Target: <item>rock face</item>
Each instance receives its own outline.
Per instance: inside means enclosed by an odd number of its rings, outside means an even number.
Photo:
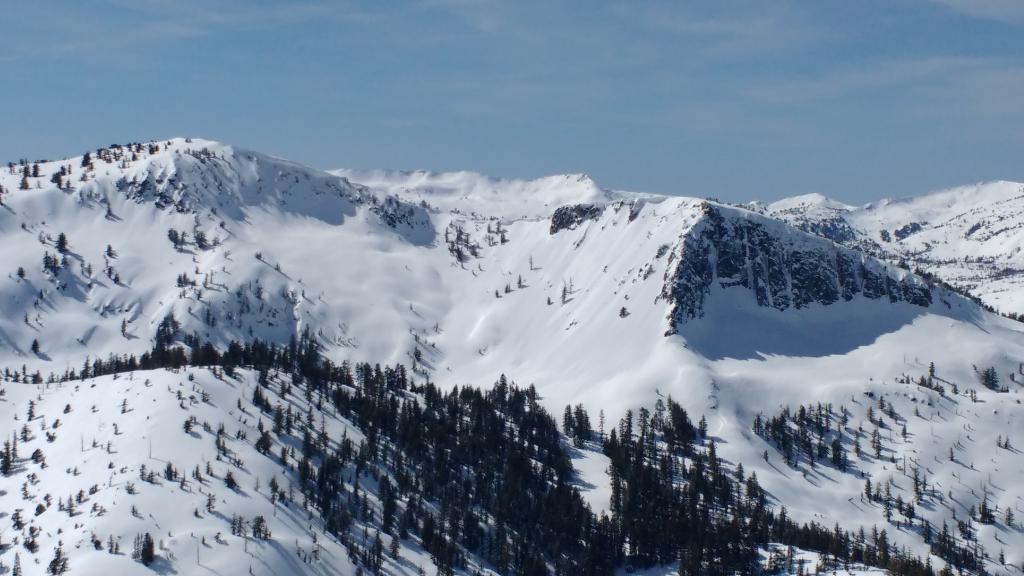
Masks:
[[[739,287],[752,291],[757,305],[777,309],[802,308],[814,304],[828,305],[860,295],[872,299],[887,298],[892,302],[905,302],[924,307],[932,304],[932,290],[924,281],[910,273],[882,263],[824,239],[797,233],[769,219],[741,210],[704,203],[702,220],[683,236],[671,256],[677,264],[668,271],[662,295],[672,303],[671,321],[672,327],[703,315],[704,302],[714,287],[731,288]]]
[[[552,215],[551,219],[550,234],[553,235],[562,230],[567,229],[574,229],[585,221],[598,219],[602,212],[602,207],[594,204],[576,204],[557,208]]]

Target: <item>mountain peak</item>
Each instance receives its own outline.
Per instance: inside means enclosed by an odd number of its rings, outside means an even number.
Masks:
[[[820,193],[815,192],[786,198],[766,204],[762,204],[766,209],[768,213],[788,211],[797,211],[802,212],[819,209],[838,211],[843,211],[852,210],[854,207],[828,197]]]

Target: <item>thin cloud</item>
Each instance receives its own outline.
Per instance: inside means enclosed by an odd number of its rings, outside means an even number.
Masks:
[[[1020,0],[933,0],[951,9],[979,19],[993,20],[1016,25],[1024,24],[1024,3]]]
[[[35,15],[26,19],[26,25],[17,28],[0,38],[0,61],[12,62],[25,59],[79,57],[85,54],[119,53],[121,58],[129,58],[155,43],[193,39],[228,31],[255,31],[331,18],[339,22],[377,19],[380,14],[355,7],[347,3],[324,0],[307,0],[269,4],[231,0],[213,3],[193,0],[107,0],[102,9],[86,5],[40,5]]]
[[[978,117],[999,120],[1024,120],[1024,68],[991,67],[984,69],[975,70],[964,76],[958,84],[959,94],[961,100],[970,104],[972,112]],[[1015,129],[1013,133],[1020,134]]]
[[[785,49],[795,49],[822,38],[822,31],[783,3],[738,4],[715,4],[716,10],[711,14],[696,13],[689,5],[679,3],[644,5],[618,5],[621,17],[636,20],[643,26],[651,30],[675,35],[681,39],[699,43],[702,53],[723,57],[739,57]]]
[[[467,24],[476,31],[488,34],[493,34],[506,29],[506,19],[502,12],[505,7],[500,3],[493,0],[424,0],[419,3],[420,8],[431,10],[440,10],[454,15]]]
[[[156,19],[189,28],[195,33],[210,33],[220,29],[234,29],[261,28],[300,23],[323,17],[341,17],[358,11],[347,3],[324,0],[301,0],[286,2],[262,3],[233,0],[223,0],[219,2],[201,2],[194,0],[106,0],[113,8],[149,19]]]
[[[867,90],[920,86],[934,80],[944,81],[964,72],[979,69],[987,64],[984,60],[965,58],[937,58],[929,58],[880,62],[865,62],[859,68],[842,71],[829,71],[817,76],[798,78],[748,88],[744,93],[751,99],[771,104],[786,105],[800,105],[817,101],[842,99]]]

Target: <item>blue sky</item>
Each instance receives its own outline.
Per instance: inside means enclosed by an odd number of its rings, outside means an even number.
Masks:
[[[12,0],[4,10],[10,17],[0,37],[2,128],[0,159],[50,158],[76,154],[99,145],[182,135],[207,137],[328,168],[469,169],[500,176],[531,177],[552,173],[585,172],[607,187],[744,200],[819,192],[854,204],[995,178],[1024,181],[1024,0],[929,0],[648,2],[437,0],[414,2],[353,2],[318,0],[32,0]]]

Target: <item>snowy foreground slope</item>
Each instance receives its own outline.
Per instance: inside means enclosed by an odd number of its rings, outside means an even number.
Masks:
[[[990,573],[1019,573],[1024,559],[1024,489],[1017,481],[1024,468],[1020,362],[1024,360],[1024,325],[986,312],[968,299],[896,265],[902,259],[1010,313],[1024,297],[1014,283],[1017,185],[1002,183],[858,209],[809,197],[746,210],[697,199],[607,191],[585,176],[560,176],[531,181],[500,181],[466,173],[323,172],[214,142],[177,140],[94,151],[89,156],[4,169],[0,228],[5,248],[0,254],[0,366],[59,377],[92,359],[151,350],[160,323],[173,314],[181,331],[219,345],[256,339],[285,343],[308,329],[330,360],[408,364],[416,378],[444,385],[489,386],[502,372],[537,389],[551,414],[578,403],[612,427],[626,413],[671,396],[696,418],[703,414],[720,458],[755,473],[775,506],[785,506],[790,518],[853,530],[886,529],[892,543],[926,557],[922,518],[937,532],[945,520],[952,531],[985,501],[996,521],[964,526],[988,552]],[[70,517],[54,508],[40,515],[40,565],[22,548],[25,573],[43,570],[60,539],[75,571],[149,571],[130,559],[92,551],[84,531],[120,536],[124,550],[138,532],[159,533],[166,570],[192,574],[198,547],[202,564],[223,574],[309,571],[349,575],[356,569],[336,543],[321,541],[324,563],[302,563],[295,549],[312,550],[304,515],[284,512],[253,486],[256,476],[265,484],[278,465],[253,452],[256,418],[239,413],[237,400],[251,396],[253,373],[222,380],[196,368],[193,377],[159,370],[44,386],[8,382],[2,409],[13,433],[22,428],[28,399],[36,398],[48,427],[60,417],[57,439],[49,445],[41,428],[19,449],[23,461],[41,445],[49,467],[24,462],[16,478],[0,478],[4,511],[33,515],[20,490],[29,472],[38,475],[30,493],[60,498],[100,485],[94,501],[108,512]],[[185,437],[181,421],[188,415],[248,432],[237,448],[252,469],[239,474],[240,492],[216,490],[224,509],[270,521],[272,541],[247,544],[231,536],[225,518],[203,513],[206,497],[197,492],[136,482],[139,518],[132,517],[124,486],[148,458],[150,437],[156,459],[172,459],[182,472],[211,459],[212,439]],[[821,405],[843,426],[834,437],[850,454],[845,468],[793,454],[767,434],[754,434],[754,421]],[[611,491],[606,458],[591,447],[574,460],[586,502],[596,511],[607,509]],[[388,570],[434,569],[413,540],[401,546],[409,561]],[[887,504],[862,498],[866,479],[892,494]],[[917,502],[912,518],[892,510],[896,498]],[[927,477],[927,490],[914,498],[913,470]],[[125,455],[109,470],[106,440]],[[208,388],[210,403],[188,399]],[[133,410],[120,415],[122,396]],[[161,474],[164,461],[146,465]],[[10,566],[14,548],[1,557]],[[1007,509],[1020,518],[1007,524]]]
[[[6,526],[15,513],[40,530],[36,539],[41,550],[36,556],[17,546],[25,574],[42,573],[59,541],[69,556],[73,573],[147,574],[153,572],[131,558],[134,536],[151,532],[162,559],[151,567],[159,572],[212,573],[247,573],[252,566],[262,573],[351,573],[355,568],[334,540],[313,541],[309,517],[298,503],[272,503],[269,481],[274,478],[287,488],[289,480],[278,465],[235,436],[239,431],[258,439],[257,416],[238,409],[237,403],[256,383],[251,373],[237,379],[216,378],[207,370],[179,372],[159,371],[93,379],[50,387],[14,387],[8,390],[7,407],[18,406],[15,425],[28,427],[30,440],[18,446],[26,456],[38,448],[44,454],[45,468],[28,459],[23,472],[8,479],[2,499],[8,543],[22,534]],[[273,540],[246,540],[231,534],[228,521],[237,514],[249,522],[259,515],[267,521]],[[230,452],[245,465],[235,466],[219,456],[214,440],[218,426],[226,426]],[[239,489],[227,489],[224,479],[229,470],[238,481]],[[318,548],[319,562],[304,564],[301,554],[310,555]],[[168,479],[164,472],[170,463],[182,479]],[[54,501],[44,512],[35,510],[47,495]],[[342,423],[331,417],[331,432],[340,436]],[[182,422],[195,417],[195,428],[186,434]],[[34,419],[27,420],[27,401],[34,400]],[[152,482],[140,478],[147,468],[157,476]],[[110,542],[117,543],[121,553],[109,554]],[[75,509],[68,511],[64,502],[75,498]],[[295,410],[306,413],[300,397]],[[9,567],[13,562],[12,553],[4,554]],[[204,479],[198,481],[193,474],[197,469]],[[33,498],[26,501],[22,489]]]
[[[299,453],[299,444],[286,434],[261,453],[256,441],[273,420],[250,401],[260,384],[256,372],[240,371],[230,375],[216,369],[142,371],[51,385],[6,386],[3,402],[19,429],[21,459],[0,494],[4,512],[5,572],[17,564],[25,575],[45,572],[59,548],[72,573],[89,574],[209,573],[220,574],[352,574],[361,569],[341,539],[325,531],[324,520],[309,507],[298,485],[296,465],[284,466],[275,455],[283,448]],[[380,484],[368,475],[360,477],[370,520],[358,517],[351,531],[368,549],[379,539],[383,572],[396,574],[434,573],[435,568],[421,538],[381,536],[372,519],[383,514]],[[286,405],[299,427],[312,410],[317,414],[313,427],[335,440],[363,448],[366,437],[355,422],[296,394],[284,398],[273,393],[291,378],[272,372],[264,389],[275,405]],[[133,556],[136,537],[144,533],[151,536],[156,559],[147,568]],[[796,551],[790,566],[811,569],[818,561],[817,554]],[[464,571],[492,573],[494,568],[471,556]],[[839,573],[866,574],[877,571],[855,566]],[[785,548],[764,551],[765,557],[786,555]],[[245,532],[233,530],[237,521]],[[237,485],[228,486],[229,475]]]

